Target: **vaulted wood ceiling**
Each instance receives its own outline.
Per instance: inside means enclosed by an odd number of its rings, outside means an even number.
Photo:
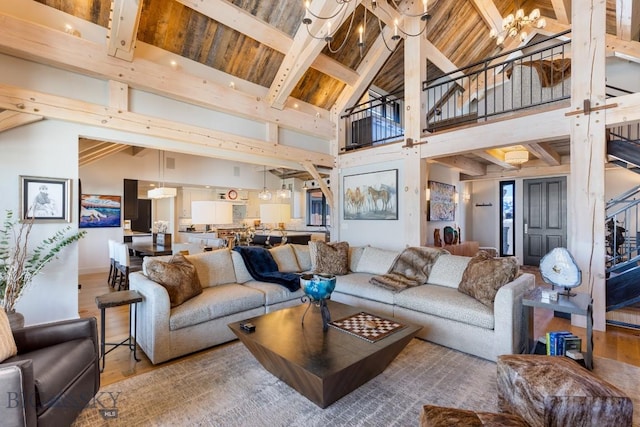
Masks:
[[[302,21],[306,14],[303,0],[142,0],[138,1],[124,0],[33,0],[108,29],[107,48],[109,55],[131,62],[136,55],[136,44],[147,44],[209,67],[212,71],[211,81],[255,96],[255,86],[267,91],[264,100],[270,108],[280,110],[297,108],[320,118],[320,112],[351,106],[339,104],[347,99],[354,104],[371,84],[390,94],[404,88],[404,44],[402,40],[397,45],[389,40],[394,18],[399,17],[396,7],[409,12],[421,11],[422,0],[352,0],[346,7],[347,12],[338,14],[341,25],[334,38],[334,48],[347,36],[349,26],[358,27],[366,15],[367,23],[363,50],[357,48],[357,31],[352,31],[343,50],[333,54],[324,41],[311,39]],[[428,50],[424,55],[427,62],[427,79],[431,79],[499,52],[500,48],[488,36],[489,29],[500,24],[501,18],[521,7],[528,11],[537,7],[554,29],[571,23],[571,0],[429,0],[428,5],[431,16],[426,31]],[[624,40],[638,40],[638,17],[640,0],[607,0],[607,32]],[[340,9],[335,0],[312,0],[311,11],[326,16]],[[390,52],[381,41],[381,29],[385,32]],[[0,124],[14,122],[14,118],[0,116]],[[319,28],[312,28],[312,34],[319,34]],[[372,70],[369,64],[380,64]],[[364,73],[371,77],[363,80]],[[505,49],[514,46],[507,43]]]

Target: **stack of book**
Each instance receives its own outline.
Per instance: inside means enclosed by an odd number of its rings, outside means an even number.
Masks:
[[[546,354],[552,356],[567,356],[577,360],[582,359],[581,346],[581,339],[568,331],[552,331],[546,333]]]

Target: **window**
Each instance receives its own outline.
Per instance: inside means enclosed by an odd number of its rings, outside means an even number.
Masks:
[[[500,256],[511,256],[515,255],[514,245],[515,235],[514,223],[515,215],[515,181],[505,181],[500,183],[500,205],[501,209],[500,228]]]
[[[320,189],[309,189],[307,192],[306,204],[307,208],[307,225],[312,226],[330,226],[330,208],[323,193]]]

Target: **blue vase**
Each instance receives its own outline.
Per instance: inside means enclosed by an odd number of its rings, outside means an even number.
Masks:
[[[301,286],[306,296],[312,301],[321,301],[330,298],[336,284],[336,277],[332,275],[314,274],[303,274],[300,279]]]

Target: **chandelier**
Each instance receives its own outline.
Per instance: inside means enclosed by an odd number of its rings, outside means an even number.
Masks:
[[[518,34],[521,41],[525,41],[528,35],[526,31],[524,31],[526,26],[534,26],[540,29],[546,27],[546,22],[545,18],[541,18],[539,9],[533,9],[529,15],[525,15],[524,10],[520,7],[515,14],[510,14],[502,20],[502,30],[500,31],[494,28],[491,29],[490,36],[492,39],[496,39],[496,45],[502,45],[507,37],[515,38]]]
[[[504,152],[504,159],[506,163],[514,165],[521,165],[529,160],[529,152],[525,150],[515,150],[511,151]]]
[[[355,18],[355,6],[351,16],[348,28],[344,38],[338,46],[332,45],[334,41],[334,37],[339,29],[340,25],[333,25],[333,20],[339,16],[341,17],[335,20],[339,23],[346,22],[346,16],[349,9],[347,5],[353,2],[357,8],[358,0],[333,0],[340,6],[336,12],[329,16],[320,16],[311,11],[310,6],[310,0],[304,2],[306,11],[305,16],[302,22],[306,27],[308,33],[312,38],[325,41],[330,52],[336,53],[343,49],[352,32]],[[423,8],[422,13],[414,14],[402,12],[397,0],[387,0],[400,16],[406,18],[418,18],[425,23],[417,33],[410,33],[404,30],[399,23],[398,19],[393,17],[386,8],[380,6],[380,10],[392,18],[394,23],[392,41],[397,42],[401,37],[400,33],[407,37],[416,37],[426,32],[427,22],[431,17],[427,10],[428,0],[422,0],[422,4]],[[367,29],[367,10],[369,9],[374,12],[378,6],[378,0],[369,0],[369,6],[363,6],[364,11],[362,23],[358,28],[358,39],[357,46],[362,57],[365,45],[364,41],[365,39],[364,35]],[[313,21],[312,17],[318,20],[327,22],[317,34],[313,34],[309,28]],[[382,22],[378,14],[374,13],[381,36],[387,49],[390,51],[394,50],[383,36],[383,29]]]

